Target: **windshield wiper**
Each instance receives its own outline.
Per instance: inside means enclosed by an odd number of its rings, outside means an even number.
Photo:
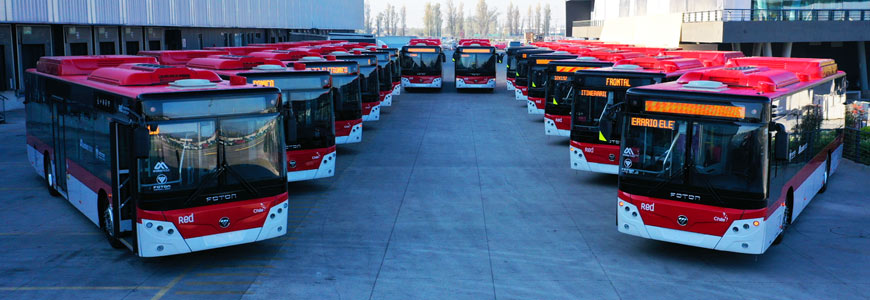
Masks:
[[[208,174],[203,178],[202,182],[198,185],[196,190],[185,200],[184,204],[185,208],[187,205],[201,194],[207,184],[213,180],[219,178],[221,174],[225,171],[225,167],[221,166],[215,172]]]
[[[222,167],[226,170],[241,183],[243,187],[256,196],[259,196],[259,191],[249,182],[234,169],[227,163],[226,154],[226,150],[225,147],[223,152],[222,150]]]
[[[696,176],[697,178],[693,177],[692,180],[698,179],[702,180],[701,181],[711,194],[716,201],[721,204],[724,204],[724,202],[709,182],[710,181],[706,180],[703,176]]]

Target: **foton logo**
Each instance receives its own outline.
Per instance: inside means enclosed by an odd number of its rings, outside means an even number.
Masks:
[[[181,224],[193,223],[194,221],[194,215],[192,212],[190,215],[184,216],[179,216],[178,219],[178,223]]]
[[[688,194],[671,192],[670,195],[673,198],[680,200],[684,200],[699,201],[701,200],[701,196],[693,195]]]
[[[654,203],[649,203],[651,204],[645,203],[641,203],[640,208],[643,210],[652,212],[655,210]]]
[[[209,202],[214,202],[228,200],[236,199],[237,198],[237,194],[233,193],[234,194],[227,194],[223,195],[211,196],[206,197],[206,201]]]

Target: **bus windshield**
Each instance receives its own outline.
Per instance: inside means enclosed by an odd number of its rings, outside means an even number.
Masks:
[[[581,89],[576,91],[576,95],[574,100],[573,107],[572,124],[583,126],[597,127],[601,116],[607,104],[619,103],[621,99],[613,90],[603,90]],[[624,96],[624,92],[619,94]]]
[[[196,120],[157,122],[149,123],[150,139],[150,149],[148,158],[139,160],[140,192],[149,193],[188,191],[200,188],[209,188],[225,184],[234,184],[281,179],[283,149],[277,124],[279,117],[277,113],[253,116]],[[214,177],[221,173],[231,174],[220,178]]]
[[[480,75],[490,75],[495,73],[496,57],[493,53],[460,53],[455,66],[457,75],[473,73],[480,73]]]
[[[288,103],[289,102],[292,113],[287,117],[286,140],[287,148],[291,150],[310,149],[329,147],[333,145],[335,140],[332,96],[329,90],[315,90],[301,91],[285,90],[281,92]]]
[[[570,115],[571,107],[573,103],[575,96],[573,84],[571,76],[555,75],[551,76],[550,80],[546,87],[547,89],[546,109],[548,114],[563,115]],[[563,79],[556,80],[555,77],[563,77]]]
[[[362,93],[364,94],[373,95],[377,96],[379,91],[379,82],[378,77],[376,72],[378,68],[374,67],[361,67],[361,80],[362,80],[360,84]]]
[[[439,53],[402,53],[401,64],[402,73],[405,75],[439,75],[441,72],[441,62]]]
[[[378,74],[380,91],[387,91],[392,90],[391,66],[391,65],[388,64],[378,69]]]
[[[540,65],[535,65],[531,67],[528,77],[530,87],[535,88],[542,88],[546,86],[548,78],[546,75],[547,65],[539,64]]]
[[[763,194],[766,180],[765,168],[761,167],[766,159],[767,127],[760,124],[744,123],[730,123],[695,121],[636,115],[628,115],[626,121],[626,131],[623,136],[622,173],[629,176],[668,183],[681,184],[712,193],[715,198],[719,197],[717,191],[731,191]]]
[[[362,111],[360,89],[360,76],[353,75],[355,76],[333,76],[333,85],[336,90],[334,94],[335,118],[341,121],[356,120],[362,118]]]

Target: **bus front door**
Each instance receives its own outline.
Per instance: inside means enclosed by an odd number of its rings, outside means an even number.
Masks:
[[[54,169],[52,181],[57,189],[63,194],[67,194],[67,167],[65,151],[66,147],[65,134],[64,99],[53,94],[51,103],[52,121],[52,137],[54,157]]]
[[[113,219],[114,236],[120,238],[125,236],[124,232],[132,232],[133,228],[133,217],[135,206],[135,201],[133,197],[135,181],[133,177],[134,173],[133,170],[135,158],[132,153],[132,142],[134,133],[130,126],[117,123],[113,123],[111,128],[112,154],[113,154],[112,165],[113,176],[112,181],[113,192],[112,203],[112,212],[114,216],[120,216]],[[125,243],[130,247],[130,243]]]

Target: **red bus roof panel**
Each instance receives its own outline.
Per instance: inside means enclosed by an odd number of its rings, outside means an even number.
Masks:
[[[156,50],[152,51],[141,51],[136,55],[148,56],[156,58],[158,62],[163,65],[174,65],[183,66],[193,58],[206,57],[213,55],[222,55],[229,54],[229,52],[222,50]]]
[[[212,82],[220,82],[221,80],[219,76],[213,72],[193,70],[185,67],[171,66],[166,66],[154,64],[123,64],[116,67],[108,67],[100,68],[91,72],[87,79],[93,81],[114,85],[123,86],[144,86],[168,84],[177,80],[184,79],[203,79]]]
[[[152,57],[124,55],[101,55],[97,56],[47,56],[41,57],[37,63],[37,68],[38,72],[60,76],[87,75],[100,68],[109,67],[116,67],[123,64],[133,63],[150,64],[157,64],[157,60]]]

